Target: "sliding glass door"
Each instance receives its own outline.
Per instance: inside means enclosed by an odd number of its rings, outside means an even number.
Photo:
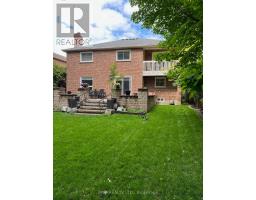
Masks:
[[[131,91],[131,77],[125,77],[120,81],[121,91],[124,96],[126,93],[126,91]]]

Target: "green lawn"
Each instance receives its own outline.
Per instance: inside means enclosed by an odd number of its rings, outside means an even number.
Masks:
[[[129,199],[144,200],[156,199],[197,200],[202,199],[202,153],[203,147],[202,143],[203,135],[202,120],[195,111],[185,106],[156,106],[148,115],[149,119],[146,121],[137,116],[123,115],[117,114],[110,116],[88,116],[72,115],[64,113],[54,113],[54,200],[60,200],[105,199]]]

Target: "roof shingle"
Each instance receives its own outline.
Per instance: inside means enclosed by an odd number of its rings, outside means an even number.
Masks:
[[[58,54],[57,53],[53,53],[53,58],[59,60],[60,60],[64,62],[66,62],[66,57]]]
[[[84,50],[95,50],[108,49],[112,49],[131,48],[138,48],[153,47],[157,47],[158,43],[159,45],[160,40],[148,39],[137,38],[135,39],[125,39],[108,42],[96,44],[95,45],[78,47],[67,49],[62,50],[65,52],[79,51]]]

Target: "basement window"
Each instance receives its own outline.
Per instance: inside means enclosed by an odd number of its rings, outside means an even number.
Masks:
[[[166,77],[155,77],[155,88],[165,88],[166,86]]]
[[[131,51],[129,50],[118,50],[116,53],[116,60],[119,61],[130,61],[131,59]]]
[[[80,62],[93,62],[93,52],[81,52],[80,55]]]

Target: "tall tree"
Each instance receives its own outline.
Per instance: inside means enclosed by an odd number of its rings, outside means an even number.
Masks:
[[[132,19],[136,24],[141,22],[143,27],[152,29],[154,33],[161,34],[165,40],[160,43],[161,48],[162,47],[168,50],[166,52],[158,53],[154,56],[156,60],[177,60],[179,61],[176,67],[168,72],[168,78],[176,81],[176,83],[182,87],[182,90],[198,103],[202,99],[203,91],[203,0],[130,0],[132,6],[138,6],[139,10],[132,14]]]

